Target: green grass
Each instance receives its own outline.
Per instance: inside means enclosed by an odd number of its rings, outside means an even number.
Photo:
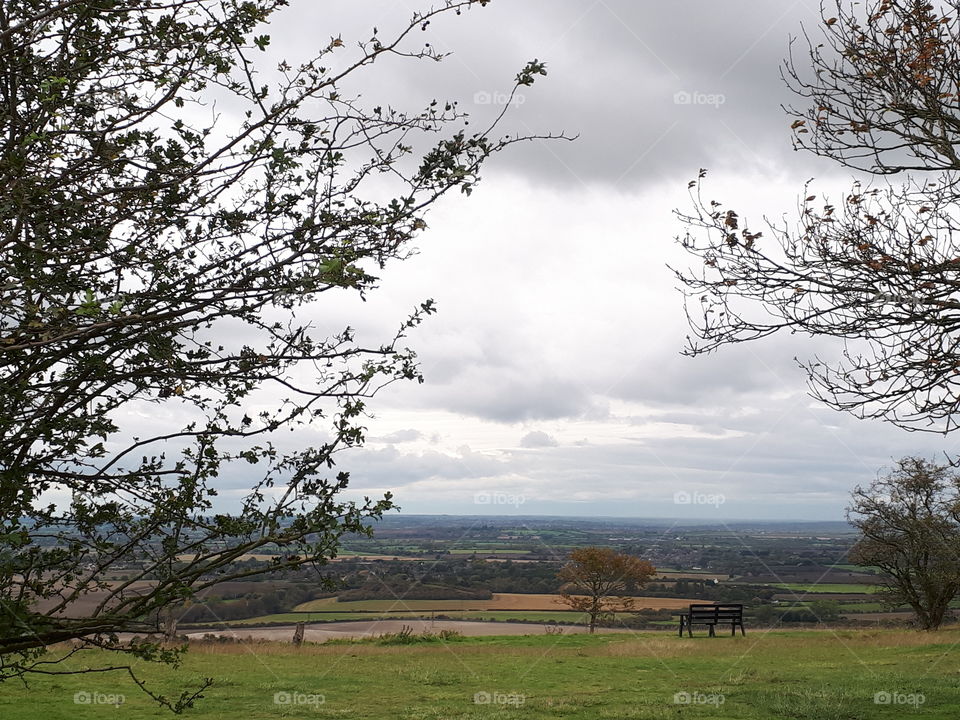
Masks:
[[[365,612],[303,612],[274,614],[239,620],[231,620],[230,625],[252,625],[272,623],[325,622],[361,620],[373,620],[390,618],[399,619],[414,619],[432,616],[429,611],[406,611],[400,609],[393,611]],[[521,621],[544,622],[581,622],[584,615],[570,611],[479,610],[473,611],[436,611],[433,615],[442,615],[447,618],[469,620]]]
[[[276,643],[195,646],[179,671],[139,662],[133,664],[154,690],[174,697],[207,676],[216,682],[186,717],[202,720],[300,718],[367,720],[548,720],[653,720],[709,718],[713,720],[892,720],[900,718],[951,719],[960,718],[960,630],[931,634],[903,631],[748,631],[747,638],[679,638],[669,632],[632,635],[578,635],[471,638],[397,646],[373,643],[306,645],[298,650]],[[122,672],[62,676],[37,676],[27,685],[6,682],[0,695],[0,716],[6,720],[66,720],[171,717],[167,711],[154,707]],[[69,659],[69,668],[80,670],[118,663],[116,658],[98,651]],[[920,706],[874,704],[875,693],[923,694]],[[120,705],[74,703],[76,693],[124,696]],[[689,693],[715,704],[675,705],[676,693]],[[477,693],[487,693],[517,704],[475,704]],[[308,705],[275,704],[278,692],[282,700],[296,693]]]
[[[770,585],[771,587],[784,589],[802,593],[818,594],[821,593],[838,593],[851,594],[855,593],[872,594],[878,591],[878,586],[873,585],[861,584],[793,583],[780,583]]]
[[[891,609],[879,602],[844,602],[839,605],[841,612],[879,612],[891,610]],[[960,600],[953,600],[948,606],[955,609],[960,608]],[[902,605],[892,610],[897,611],[907,611],[910,609],[908,605]]]
[[[492,601],[488,599],[460,600],[399,600],[395,599],[385,600],[362,600],[338,602],[336,598],[322,598],[297,605],[293,610],[297,612],[324,612],[347,613],[351,612],[364,613],[394,614],[399,612],[444,613],[496,610],[510,610],[510,608],[498,607],[488,608]],[[526,600],[520,596],[519,601],[528,605],[524,609],[522,603],[519,612],[529,609],[539,612],[543,602],[543,596],[536,595]],[[548,612],[558,612],[563,606],[557,603],[558,611],[548,605],[544,610]]]
[[[505,610],[485,610],[483,611],[470,611],[459,613],[444,613],[452,618],[468,620],[485,620],[508,621],[512,620],[542,622],[558,622],[581,623],[587,615],[570,611],[527,611]]]
[[[853,572],[865,572],[879,570],[874,566],[867,566],[844,563],[839,563],[830,566],[831,568]]]
[[[876,602],[855,602],[851,603],[843,603],[839,605],[840,612],[880,612],[886,609],[882,603]]]
[[[491,601],[483,599],[471,600],[399,600],[395,599],[381,600],[362,600],[338,602],[336,598],[322,598],[297,605],[294,609],[298,611],[372,611],[376,612],[397,611],[432,611],[481,609]]]
[[[530,554],[530,551],[525,549],[512,549],[488,547],[490,548],[482,548],[466,549],[460,548],[454,549],[450,549],[449,553],[453,555],[492,554],[500,554],[523,555]]]

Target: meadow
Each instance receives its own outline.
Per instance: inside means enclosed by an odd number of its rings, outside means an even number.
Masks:
[[[540,718],[662,720],[669,718],[708,718],[736,720],[865,720],[906,717],[955,719],[960,716],[960,628],[931,634],[899,630],[855,631],[750,631],[746,637],[678,638],[672,633],[525,636],[439,639],[409,644],[385,644],[381,641],[340,642],[296,648],[280,643],[194,644],[179,671],[139,662],[135,666],[155,690],[171,696],[209,676],[215,683],[187,716],[203,720],[243,717],[247,720],[274,718],[350,718],[354,720],[469,720],[483,718]],[[6,720],[170,717],[168,712],[155,706],[121,673],[34,677],[27,686],[7,682],[0,697],[0,715]],[[79,670],[117,661],[101,651],[67,661],[72,668]]]
[[[494,593],[491,599],[455,600],[367,600],[341,602],[334,597],[310,601],[296,606],[293,612],[272,614],[231,621],[234,626],[324,621],[329,622],[383,618],[415,618],[428,617],[433,614],[456,620],[511,621],[585,623],[585,615],[565,608],[556,595],[534,594]],[[637,608],[646,608],[676,610],[685,609],[695,599],[642,597],[637,599]]]
[[[557,594],[494,593],[490,599],[450,600],[412,600],[404,599],[341,601],[334,597],[310,601],[297,606],[294,610],[300,612],[347,612],[351,611],[368,612],[385,612],[406,611],[435,612],[485,610],[508,610],[561,611],[568,610],[568,606],[561,602]],[[686,608],[689,604],[698,600],[679,598],[637,597],[636,608],[673,609]]]
[[[831,593],[856,594],[876,594],[880,589],[877,585],[855,584],[829,583],[778,583],[770,586],[807,594],[827,594]]]
[[[335,612],[328,611],[279,613],[232,621],[229,626],[234,627],[282,623],[287,624],[302,622],[314,623],[323,622],[358,621],[392,618],[403,619],[416,619],[430,616],[431,611],[427,610],[399,610],[377,611],[372,610]],[[456,620],[511,621],[585,623],[586,614],[568,611],[501,610],[438,610],[433,614]]]

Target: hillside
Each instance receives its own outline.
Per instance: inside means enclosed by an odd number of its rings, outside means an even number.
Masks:
[[[306,645],[299,650],[279,643],[193,645],[180,672],[138,663],[153,689],[173,695],[206,675],[216,681],[188,717],[206,720],[217,718],[349,718],[357,720],[506,718],[592,720],[596,718],[646,720],[701,717],[728,720],[867,720],[905,717],[950,720],[960,716],[960,628],[933,634],[899,631],[750,632],[743,638],[680,638],[668,633],[457,638],[400,645],[371,642]],[[123,673],[34,678],[29,687],[10,685],[0,700],[0,714],[5,720],[170,717],[168,712],[154,708]],[[104,657],[68,661],[77,670]]]

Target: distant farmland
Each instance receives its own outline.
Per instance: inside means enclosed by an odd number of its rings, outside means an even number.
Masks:
[[[779,583],[771,586],[774,587],[805,594],[841,593],[848,594],[872,594],[879,591],[879,586],[875,585],[859,584],[838,584],[816,583]]]
[[[341,602],[334,598],[325,598],[307,602],[293,608],[297,612],[386,612],[407,611],[411,612],[482,611],[511,611],[516,610],[539,611],[564,611],[568,607],[559,601],[559,596],[552,594],[495,593],[490,599],[448,600],[366,600]],[[700,602],[694,599],[650,597],[636,597],[635,609],[663,609],[672,610],[685,608],[691,603]]]

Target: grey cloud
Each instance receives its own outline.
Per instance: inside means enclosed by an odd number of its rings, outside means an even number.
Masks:
[[[448,406],[454,411],[503,422],[513,422],[580,417],[591,408],[590,399],[581,387],[574,383],[557,378],[519,377],[508,378],[491,378],[482,386],[475,386],[454,399]]]
[[[609,0],[586,5],[576,0],[528,0],[524,2],[493,2],[487,7],[435,21],[426,33],[416,35],[411,42],[429,42],[442,51],[455,53],[438,66],[405,62],[378,62],[361,88],[368,97],[408,107],[413,100],[456,99],[474,115],[474,125],[481,127],[496,115],[517,71],[532,57],[548,62],[549,75],[530,88],[521,88],[520,101],[508,116],[504,131],[511,134],[562,131],[580,136],[576,143],[532,143],[514,148],[493,162],[543,183],[578,184],[596,182],[629,185],[689,180],[699,167],[793,164],[822,167],[816,159],[793,154],[782,104],[793,100],[779,77],[779,66],[789,50],[789,36],[800,35],[802,22],[813,29],[817,20],[815,3],[759,3],[749,0],[692,0],[682,3],[640,3],[630,0]],[[362,5],[342,1],[322,4],[294,3],[279,27],[287,38],[286,51],[318,44],[317,32],[306,30],[338,19],[336,31],[351,39],[367,38],[372,25],[378,25],[383,35],[400,26],[412,9],[426,9],[427,3],[400,4],[369,0]]]
[[[456,53],[439,64],[382,57],[350,92],[363,92],[365,102],[417,109],[434,98],[459,98],[477,128],[500,111],[495,100],[528,58],[546,59],[551,74],[523,92],[523,103],[512,109],[506,130],[580,132],[578,142],[519,145],[491,161],[490,183],[469,199],[450,197],[431,218],[420,256],[386,270],[380,291],[361,304],[329,295],[315,311],[318,332],[341,323],[355,326],[363,342],[376,344],[398,324],[403,310],[433,295],[441,312],[410,336],[423,364],[427,384],[394,384],[370,408],[408,413],[397,427],[435,429],[409,415],[442,411],[482,419],[504,445],[512,448],[521,423],[591,419],[627,437],[563,426],[564,437],[584,438],[544,452],[454,451],[443,445],[462,442],[455,419],[432,452],[413,452],[402,444],[424,436],[410,429],[371,438],[388,446],[344,452],[338,468],[351,471],[354,487],[402,489],[404,510],[437,511],[436,488],[465,493],[442,507],[451,512],[474,512],[466,491],[480,481],[528,498],[525,511],[681,516],[699,509],[673,506],[674,491],[703,489],[728,495],[724,516],[839,517],[850,488],[902,453],[955,450],[956,442],[905,434],[817,407],[804,394],[804,376],[793,357],[839,357],[835,346],[787,335],[689,360],[679,355],[685,331],[681,299],[663,265],[671,259],[670,208],[685,203],[684,184],[702,166],[738,185],[772,215],[780,207],[779,188],[821,173],[825,166],[790,149],[788,124],[778,105],[791,99],[777,75],[790,35],[815,16],[816,3],[776,4],[744,0],[643,3],[627,0],[585,3],[568,0],[495,0],[488,7],[441,20],[413,38]],[[340,34],[348,46],[376,25],[385,36],[422,3],[295,0],[275,29],[272,47],[296,54]],[[521,447],[553,447],[547,434],[535,430],[521,438]],[[726,203],[731,188],[722,181],[709,190]],[[768,195],[750,182],[771,180]],[[630,428],[618,414],[636,414]]]
[[[541,431],[531,431],[523,436],[520,442],[520,446],[524,448],[536,448],[555,447],[559,444],[556,439],[550,435]]]
[[[413,429],[402,429],[384,436],[372,437],[368,438],[368,442],[378,443],[397,444],[415,441],[420,439],[424,436],[420,431]]]
[[[738,426],[741,434],[710,438],[692,437],[681,433],[665,436],[647,435],[615,442],[602,438],[587,438],[589,442],[560,446],[548,453],[512,453],[507,460],[501,456],[462,450],[459,459],[439,454],[411,455],[396,452],[375,454],[376,462],[365,459],[361,464],[366,482],[405,485],[418,479],[433,478],[467,482],[458,512],[472,511],[468,492],[496,487],[526,497],[525,512],[537,513],[540,507],[567,514],[602,514],[646,516],[697,517],[705,511],[702,507],[673,504],[676,492],[720,493],[726,497],[722,508],[709,510],[716,517],[840,518],[853,486],[868,482],[896,456],[917,453],[933,456],[943,451],[956,452],[959,441],[905,433],[877,422],[865,422],[813,406],[799,394],[769,401],[760,421],[749,428],[737,418],[714,417],[713,422],[726,429]],[[415,505],[424,499],[411,489],[404,493]],[[566,511],[555,504],[555,497],[567,498]],[[683,410],[675,419],[690,419]]]
[[[839,357],[839,344],[828,340],[814,340],[797,336],[782,335],[773,337],[762,343],[742,344],[723,348],[711,354],[693,358],[682,356],[680,343],[673,347],[663,343],[651,344],[645,357],[641,357],[608,391],[613,396],[656,405],[684,405],[699,412],[705,408],[753,401],[762,405],[764,397],[776,392],[795,391],[804,387],[806,376],[795,358],[811,358],[819,353],[824,357]],[[673,300],[679,306],[679,296]]]
[[[428,478],[442,478],[446,480],[458,480],[497,475],[505,472],[506,467],[503,461],[485,454],[473,452],[468,448],[460,448],[456,456],[438,452],[404,453],[393,447],[381,450],[363,449],[342,458],[340,464],[349,471],[356,482],[351,482],[351,487],[401,487]]]
[[[447,411],[497,422],[509,423],[586,417],[602,411],[591,396],[589,390],[576,380],[545,371],[541,372],[518,359],[515,365],[502,367],[484,364],[462,364],[458,372],[445,383],[432,382],[430,373],[426,385],[401,389],[384,402],[422,408],[440,408]]]

